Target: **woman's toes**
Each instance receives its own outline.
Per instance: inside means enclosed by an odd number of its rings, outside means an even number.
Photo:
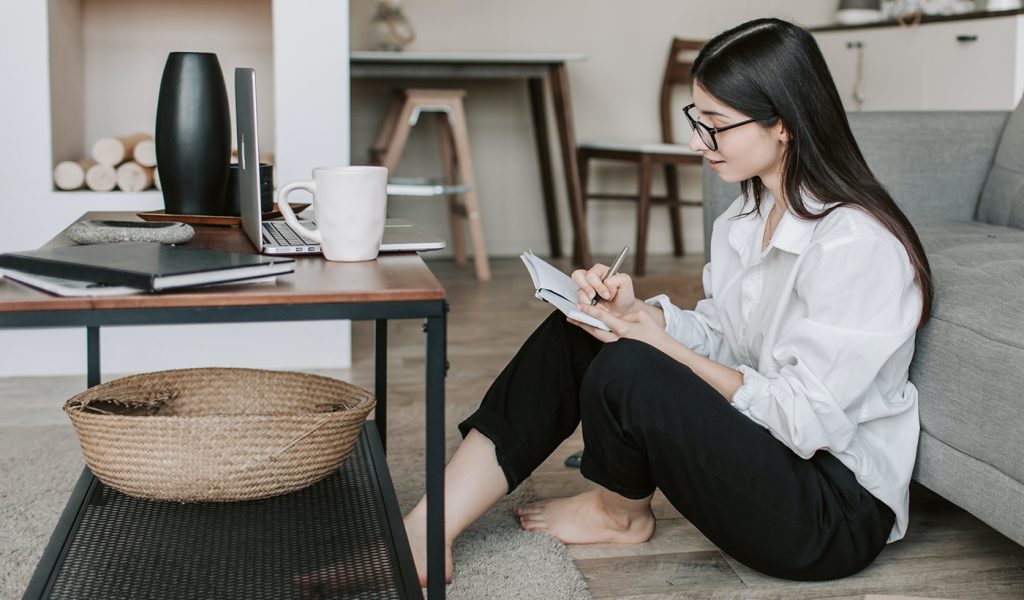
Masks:
[[[543,512],[547,503],[543,502],[536,502],[518,506],[514,510],[517,515],[521,516],[525,515],[538,514]]]

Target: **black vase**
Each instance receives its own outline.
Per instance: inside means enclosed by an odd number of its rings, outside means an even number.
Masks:
[[[156,118],[155,139],[156,155],[166,212],[170,214],[195,215],[224,215],[229,211],[226,205],[231,149],[231,129],[227,93],[220,65],[215,53],[174,52],[169,54],[160,85]]]

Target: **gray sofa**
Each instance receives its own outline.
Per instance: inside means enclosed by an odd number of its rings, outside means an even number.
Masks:
[[[850,114],[851,126],[870,167],[915,225],[929,257],[936,291],[931,321],[918,333],[916,352],[909,375],[920,391],[921,436],[914,478],[923,485],[965,509],[1018,543],[1024,545],[1024,102],[1014,112],[887,112]],[[707,257],[711,223],[739,194],[739,184],[725,184],[706,167],[703,176],[705,251]]]

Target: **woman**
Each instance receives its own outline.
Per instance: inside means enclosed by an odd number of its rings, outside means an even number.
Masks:
[[[867,566],[887,543],[902,538],[907,528],[908,490],[919,430],[916,389],[907,379],[917,329],[927,320],[932,296],[930,269],[915,231],[868,168],[854,140],[832,79],[813,37],[798,26],[776,19],[757,19],[720,34],[703,47],[692,68],[693,104],[685,109],[693,131],[689,144],[724,181],[741,182],[743,193],[714,223],[710,259],[703,276],[707,296],[692,311],[678,309],[664,295],[638,302],[626,273],[602,279],[609,269],[601,264],[571,275],[579,285],[579,309],[607,323],[610,333],[553,314],[535,331],[488,390],[479,409],[459,426],[465,438],[446,470],[446,537],[451,578],[450,545],[457,535],[529,475],[582,422],[585,447],[581,471],[601,488],[578,496],[530,504],[516,509],[523,528],[549,532],[566,543],[645,542],[656,527],[649,503],[656,488],[718,547],[749,566],[774,576],[798,580],[823,580],[847,576]],[[425,504],[422,500],[405,519],[421,579],[425,572]]]

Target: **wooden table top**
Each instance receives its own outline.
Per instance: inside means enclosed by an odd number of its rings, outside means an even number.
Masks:
[[[0,312],[106,309],[171,308],[297,304],[319,304],[441,300],[445,298],[445,290],[417,253],[382,253],[376,260],[352,263],[332,262],[318,256],[297,256],[295,273],[278,276],[275,283],[238,284],[151,294],[95,298],[59,297],[4,279],[0,279]],[[256,250],[240,227],[195,226],[196,236],[186,246],[256,254]],[[133,212],[88,212],[80,219],[139,220]],[[62,233],[47,243],[44,247],[68,246],[75,244]]]
[[[354,63],[408,63],[413,64],[424,63],[467,64],[558,64],[574,61],[582,61],[587,59],[587,54],[574,52],[548,53],[511,53],[489,52],[409,52],[371,51],[351,51],[349,60]]]

